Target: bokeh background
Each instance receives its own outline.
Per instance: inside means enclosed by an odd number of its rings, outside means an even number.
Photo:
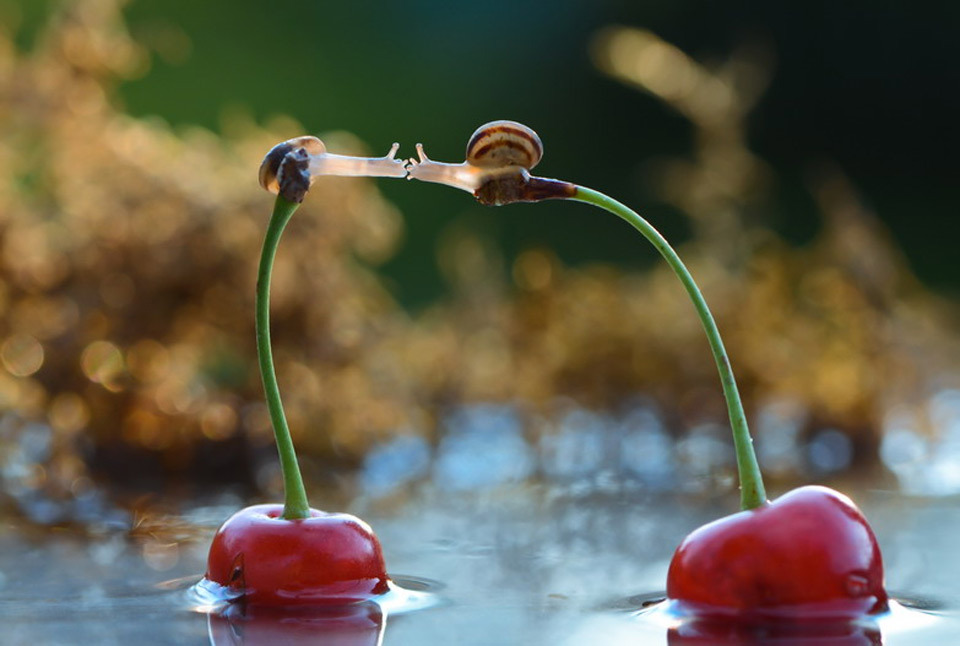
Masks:
[[[252,345],[254,271],[272,198],[255,185],[259,160],[276,141],[311,132],[337,152],[381,154],[396,140],[406,156],[422,141],[433,158],[459,162],[472,129],[491,119],[513,118],[537,129],[547,150],[538,172],[601,189],[637,208],[679,246],[712,304],[728,343],[769,478],[787,482],[867,474],[914,493],[960,493],[960,387],[955,237],[958,208],[955,122],[960,110],[958,7],[950,3],[772,7],[765,3],[599,2],[374,3],[1,0],[0,10],[0,498],[7,510],[42,524],[124,522],[131,507],[228,489],[244,497],[277,497],[280,485]],[[317,183],[284,239],[275,278],[274,333],[281,387],[311,485],[389,497],[429,482],[444,489],[476,489],[527,479],[573,481],[613,476],[652,489],[733,487],[733,463],[716,372],[692,309],[675,279],[642,240],[616,218],[563,202],[485,209],[457,190],[411,182],[325,179]]]

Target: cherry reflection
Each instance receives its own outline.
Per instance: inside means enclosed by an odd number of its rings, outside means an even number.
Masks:
[[[772,624],[755,625],[715,620],[699,620],[693,619],[668,628],[667,639],[669,646],[878,646],[882,646],[881,633],[876,625],[852,623]]]
[[[264,646],[282,644],[289,646],[375,646],[381,645],[386,622],[381,608],[375,603],[368,602],[345,606],[302,609],[232,605],[220,612],[208,614],[208,632],[211,646]]]

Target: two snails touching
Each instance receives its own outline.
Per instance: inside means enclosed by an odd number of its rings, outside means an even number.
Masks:
[[[394,158],[400,144],[394,144],[386,156],[377,158],[347,156],[328,153],[323,143],[315,137],[307,136],[292,139],[277,145],[265,156],[260,168],[260,184],[266,189],[291,201],[300,202],[314,180],[321,175],[390,177],[402,177],[447,185],[472,193],[482,204],[493,205],[573,197],[577,188],[571,183],[532,176],[529,172],[542,159],[543,147],[540,138],[531,128],[513,121],[497,120],[483,125],[474,132],[467,145],[465,161],[457,164],[433,161],[427,157],[422,144],[417,144],[418,159],[400,160]]]

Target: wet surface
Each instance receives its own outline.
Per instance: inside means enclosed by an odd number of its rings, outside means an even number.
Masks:
[[[889,614],[839,632],[811,635],[713,635],[701,627],[682,624],[659,604],[667,567],[673,548],[693,527],[734,509],[731,495],[715,500],[652,494],[639,485],[591,480],[560,486],[519,484],[446,494],[427,486],[405,501],[359,499],[350,510],[368,520],[380,536],[389,568],[399,585],[397,593],[377,607],[367,604],[335,615],[278,616],[232,609],[219,615],[206,614],[188,590],[202,575],[208,542],[219,523],[236,509],[229,505],[187,508],[182,515],[141,523],[135,533],[32,530],[6,523],[0,530],[0,615],[6,644],[257,644],[261,643],[392,644],[690,644],[697,643],[950,644],[960,632],[960,598],[954,586],[960,574],[954,539],[960,529],[960,503],[952,499],[911,497],[867,488],[852,492],[873,524],[885,553],[888,589],[899,601]]]

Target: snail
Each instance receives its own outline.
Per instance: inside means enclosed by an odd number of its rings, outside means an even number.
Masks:
[[[321,140],[313,136],[301,136],[276,145],[266,154],[259,170],[259,180],[262,187],[274,194],[281,194],[291,202],[301,202],[306,192],[317,177],[323,175],[386,177],[405,177],[407,173],[404,160],[394,159],[400,145],[394,142],[386,156],[375,158],[330,154]]]
[[[571,198],[575,193],[574,184],[532,176],[529,171],[540,162],[543,152],[542,142],[534,130],[515,121],[497,120],[480,126],[472,135],[467,145],[465,162],[457,164],[430,160],[419,142],[416,147],[419,159],[410,159],[407,164],[408,178],[443,184],[472,193],[483,205],[499,205],[517,202],[529,202],[555,198]]]

